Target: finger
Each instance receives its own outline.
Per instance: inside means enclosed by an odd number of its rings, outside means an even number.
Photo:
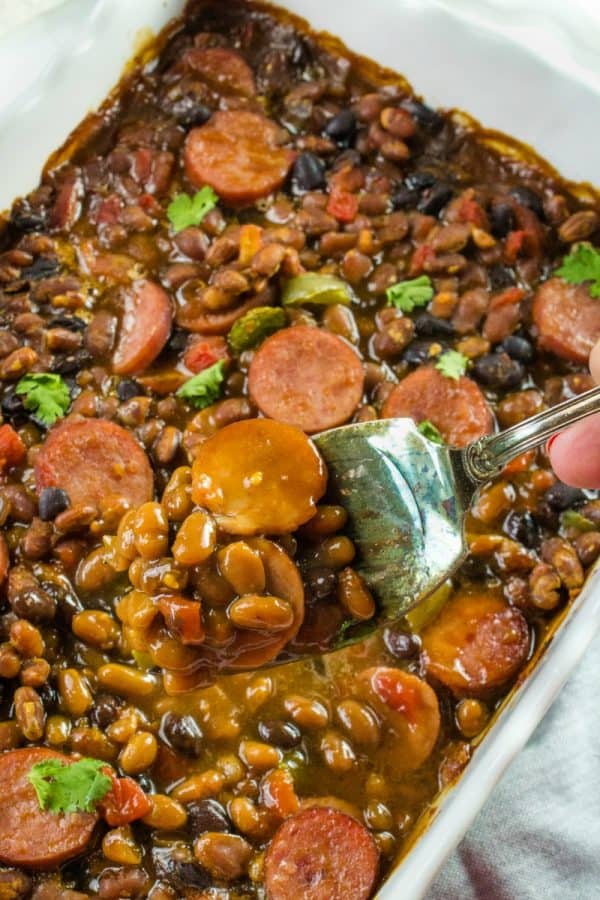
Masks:
[[[596,415],[577,423],[552,439],[548,444],[548,450],[552,466],[559,479],[571,486],[585,488],[600,488],[600,415]]]
[[[589,361],[591,373],[596,383],[600,383],[600,342],[598,342],[592,350]]]

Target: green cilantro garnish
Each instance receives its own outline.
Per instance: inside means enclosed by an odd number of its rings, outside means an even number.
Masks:
[[[417,306],[424,306],[434,297],[434,289],[430,278],[425,274],[414,279],[400,282],[388,288],[386,294],[388,305],[393,306],[403,312],[408,313],[412,312]]]
[[[211,366],[198,373],[183,384],[177,391],[178,396],[188,401],[190,405],[198,409],[204,409],[217,401],[221,394],[221,386],[224,380],[226,364],[224,360],[220,360]]]
[[[581,284],[585,282],[591,282],[589,289],[590,296],[594,298],[600,298],[600,252],[588,243],[581,243],[572,249],[569,255],[564,257],[562,265],[555,272],[570,284]]]
[[[78,811],[91,812],[95,810],[98,804],[110,790],[112,785],[111,779],[100,770],[107,765],[103,761],[90,758],[83,758],[73,763],[66,763],[59,759],[50,758],[34,765],[26,776],[35,790],[40,808],[55,813],[73,813]]]
[[[336,650],[363,640],[367,638],[378,626],[376,621],[372,620],[366,621],[362,621],[354,619],[348,619],[341,624],[337,632],[334,642],[332,643],[331,648]]]
[[[438,444],[444,444],[444,440],[438,429],[436,427],[430,420],[422,420],[417,427],[419,432],[431,441]]]
[[[285,326],[286,318],[284,310],[279,307],[271,307],[265,306],[255,308],[249,311],[235,322],[230,331],[228,337],[229,344],[234,353],[238,354],[254,347],[271,334]]]
[[[71,398],[66,384],[60,375],[47,373],[32,373],[21,378],[16,387],[16,393],[25,397],[24,402],[25,408],[35,413],[38,420],[49,426],[64,415],[68,409],[71,402]]]
[[[561,525],[564,528],[573,528],[581,532],[587,532],[597,530],[597,526],[592,521],[573,509],[569,509],[562,512],[560,519]]]
[[[190,226],[200,224],[206,215],[217,205],[219,198],[212,188],[206,185],[192,197],[186,194],[179,194],[172,200],[167,209],[167,215],[173,227],[174,231],[178,232]]]
[[[464,355],[457,351],[453,350],[449,350],[442,354],[434,367],[445,376],[454,380],[459,380],[466,372],[469,360]]]

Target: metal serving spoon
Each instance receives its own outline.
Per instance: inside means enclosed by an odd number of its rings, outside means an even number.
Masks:
[[[349,425],[321,433],[314,440],[329,469],[329,484],[349,514],[349,534],[358,549],[356,567],[380,603],[377,626],[400,618],[429,595],[460,565],[466,554],[464,517],[482,484],[499,474],[506,464],[516,456],[543,443],[556,432],[600,410],[600,386],[498,433],[480,439],[460,450],[437,444],[423,436],[410,419],[387,419]]]

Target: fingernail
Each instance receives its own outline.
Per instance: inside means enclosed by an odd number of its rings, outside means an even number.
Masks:
[[[546,450],[549,452],[552,445],[560,435],[559,434],[555,434],[548,440],[546,446]]]

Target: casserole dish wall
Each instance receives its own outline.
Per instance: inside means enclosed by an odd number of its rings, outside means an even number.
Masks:
[[[320,0],[284,0],[280,5],[339,36],[349,46],[402,73],[431,104],[460,107],[480,118],[485,125],[503,130],[531,144],[568,178],[600,183],[600,170],[593,130],[600,115],[600,64],[593,50],[594,28],[600,34],[600,19],[574,15],[570,4],[567,21],[577,21],[577,30],[565,31],[568,13],[547,2],[517,26],[509,13],[514,4],[505,0],[503,16],[498,4],[437,3],[432,0],[372,0],[366,9],[360,0],[324,3]],[[62,143],[71,129],[108,94],[135,49],[182,9],[183,0],[127,0],[71,0],[0,41],[0,202],[2,208],[34,186],[46,158]],[[457,785],[440,798],[421,824],[410,851],[378,893],[381,900],[417,900],[476,815],[508,764],[526,741],[575,666],[600,625],[600,588],[596,571],[577,600],[550,632],[543,654],[524,683],[508,698]]]

